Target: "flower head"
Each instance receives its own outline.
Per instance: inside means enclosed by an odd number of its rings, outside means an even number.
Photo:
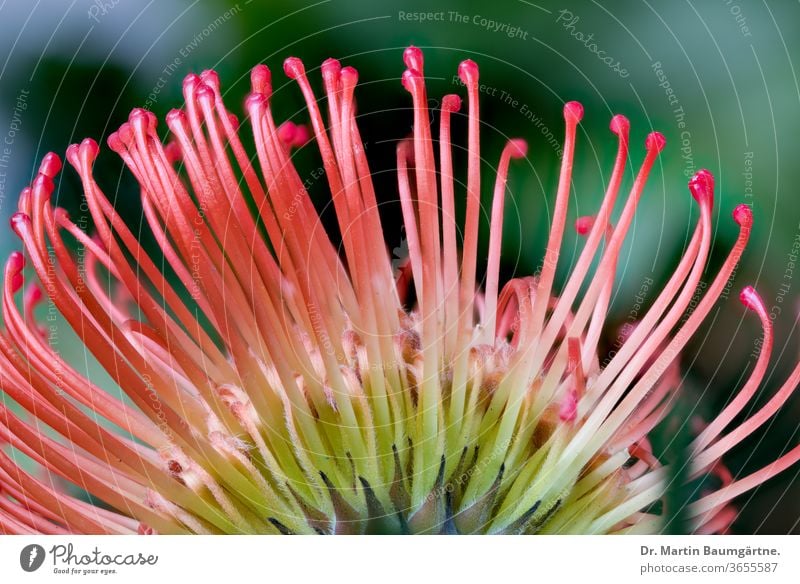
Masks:
[[[3,283],[4,330],[0,336],[0,443],[0,531],[7,533],[359,533],[379,531],[465,533],[658,532],[668,516],[661,502],[671,474],[654,453],[647,436],[668,415],[681,384],[677,356],[717,301],[742,254],[753,226],[752,212],[742,204],[732,214],[740,233],[719,272],[687,316],[711,249],[714,178],[700,170],[688,184],[700,212],[692,238],[672,276],[611,359],[601,365],[598,355],[621,248],[654,162],[665,146],[664,136],[652,132],[645,140],[645,157],[615,225],[611,221],[627,162],[630,122],[619,114],[610,120],[618,151],[605,197],[595,215],[575,220],[586,245],[557,296],[553,282],[566,223],[576,135],[584,110],[576,101],[564,105],[565,138],[554,211],[541,274],[499,282],[503,214],[509,165],[528,153],[524,140],[510,139],[501,153],[494,179],[485,283],[476,282],[481,183],[478,65],[468,59],[458,69],[467,93],[468,155],[465,220],[457,221],[450,129],[463,104],[457,94],[443,97],[436,139],[432,132],[421,50],[407,48],[402,83],[413,101],[413,135],[397,144],[397,180],[408,250],[395,257],[386,245],[367,159],[355,119],[356,71],[330,58],[320,66],[326,95],[326,120],[299,58],[287,58],[283,71],[297,82],[307,104],[311,128],[273,119],[270,70],[261,64],[252,70],[245,129],[223,103],[218,76],[211,70],[184,79],[185,108],[166,115],[171,140],[162,143],[154,114],[138,109],[107,141],[139,182],[145,221],[161,252],[152,258],[116,211],[91,172],[100,147],[90,138],[68,148],[65,158],[79,175],[95,233],[89,237],[51,198],[62,162],[48,153],[30,187],[22,192],[12,226],[25,247],[6,261]],[[782,406],[798,383],[800,364],[783,387],[743,423],[737,421],[764,377],[772,348],[772,323],[757,292],[746,287],[740,300],[761,319],[764,335],[760,356],[748,380],[719,415],[700,430],[690,449],[690,479],[714,473],[722,484],[687,506],[693,531],[725,532],[734,518],[731,500],[799,460],[800,445],[749,477],[734,479],[720,459]],[[106,392],[69,365],[49,342],[35,309],[45,298],[59,311],[123,393]],[[322,159],[341,238],[340,249],[326,233],[290,154],[313,139]],[[73,486],[91,494],[92,502],[75,494]]]

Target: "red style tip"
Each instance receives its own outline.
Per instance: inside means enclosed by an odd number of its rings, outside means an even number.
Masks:
[[[11,293],[16,294],[23,287],[24,283],[24,277],[20,274],[15,274],[10,277]]]
[[[413,93],[415,85],[421,79],[421,75],[418,71],[411,69],[406,69],[403,74],[401,79],[403,87],[409,92]]]
[[[470,85],[477,84],[479,77],[479,70],[478,66],[473,60],[468,59],[461,62],[458,68],[458,73],[461,80],[465,85]]]
[[[255,117],[261,114],[260,113],[266,106],[268,98],[264,93],[255,92],[248,95],[245,100],[245,107],[251,117]]]
[[[59,156],[55,152],[50,152],[44,156],[39,169],[39,173],[47,176],[51,178],[55,178],[62,168],[62,162]]]
[[[90,138],[86,138],[79,144],[73,144],[68,147],[66,151],[66,157],[68,161],[76,170],[80,171],[84,158],[88,159],[89,164],[93,163],[99,152],[99,147],[96,142]],[[128,135],[130,135],[130,128],[128,124],[123,124],[117,134],[124,139],[122,133],[123,127],[127,127],[128,131]]]
[[[751,227],[753,223],[753,217],[752,210],[749,205],[743,204],[739,204],[733,211],[732,215],[737,224],[743,227]]]
[[[739,298],[742,304],[748,309],[761,314],[766,314],[766,309],[763,301],[755,289],[751,286],[746,286],[740,293]]]
[[[194,90],[197,84],[201,83],[201,80],[198,74],[190,73],[184,78],[182,86],[184,95],[190,95]]]
[[[24,269],[26,261],[24,255],[16,250],[12,251],[8,258],[6,265],[6,270],[9,275],[15,275],[20,273]]]
[[[577,396],[574,391],[570,391],[564,398],[561,404],[559,412],[559,417],[562,421],[567,422],[574,421],[577,415]]]
[[[511,157],[516,159],[523,158],[527,155],[528,147],[527,142],[523,139],[518,138],[509,140],[507,147],[509,148],[509,154]]]
[[[647,137],[645,143],[646,149],[650,150],[654,150],[656,152],[661,152],[666,144],[666,139],[662,133],[658,132],[651,132]]]
[[[262,64],[259,64],[252,69],[250,79],[251,77],[251,87],[253,92],[263,94],[270,95],[272,90],[271,81],[271,72],[267,66]]]
[[[206,70],[201,73],[200,77],[203,83],[207,85],[216,90],[219,90],[220,84],[219,76],[216,71],[212,70]]]
[[[136,108],[129,114],[129,122],[136,132],[140,132],[146,135],[150,135],[155,137],[156,133],[157,118],[152,112],[140,108]]]
[[[53,209],[54,219],[58,225],[64,225],[68,220],[69,222],[70,217],[69,213],[62,207],[57,207]]]
[[[289,57],[284,61],[283,68],[286,75],[291,79],[295,79],[305,74],[304,66],[302,62],[299,58],[295,57]]]
[[[32,310],[35,306],[39,304],[43,298],[43,293],[41,288],[38,285],[34,284],[27,287],[24,294],[24,305],[27,310]]]
[[[118,134],[123,144],[129,147],[134,143],[133,132],[130,123],[126,122],[121,125],[118,130]]]
[[[618,114],[611,119],[610,126],[611,131],[618,135],[627,135],[629,131],[630,127],[630,122],[626,116]]]
[[[90,138],[85,138],[80,144],[79,149],[79,153],[81,157],[86,157],[90,163],[95,160],[99,153],[99,147],[97,143],[94,139]]]
[[[11,292],[15,294],[21,289],[24,283],[24,278],[21,273],[25,265],[25,259],[22,253],[15,251],[10,254],[6,264],[5,277],[9,281],[11,288]]]
[[[13,231],[19,236],[21,236],[23,227],[30,223],[30,217],[26,213],[20,212],[16,212],[11,215],[9,221],[10,225]]]
[[[196,89],[195,96],[198,101],[206,101],[212,105],[215,98],[215,94],[213,90],[210,86],[203,82],[198,85]]]
[[[575,228],[577,233],[582,236],[587,235],[593,226],[595,221],[595,217],[591,216],[583,216],[576,219],[575,224]]]
[[[109,148],[114,152],[118,154],[123,154],[125,151],[125,147],[122,141],[117,132],[112,132],[108,137],[106,141]]]
[[[340,69],[340,79],[343,85],[349,87],[355,86],[358,82],[358,73],[356,69],[352,67],[348,66]]]
[[[565,104],[563,112],[565,120],[569,122],[579,123],[583,119],[584,109],[582,104],[576,101],[570,101]]]
[[[182,126],[186,123],[187,119],[186,115],[184,111],[180,109],[171,109],[166,116],[166,121],[169,128],[172,129],[177,126],[177,127]]]
[[[79,146],[76,144],[72,144],[67,147],[65,154],[67,160],[76,170],[79,166],[78,153]]]
[[[290,121],[286,121],[278,127],[278,136],[281,141],[289,147],[293,142],[296,134],[297,125]]]
[[[713,192],[715,185],[715,181],[714,176],[712,172],[706,169],[701,169],[696,172],[694,176],[699,180],[704,181],[708,188]]]
[[[304,125],[298,125],[290,121],[286,121],[278,127],[278,137],[286,146],[293,147],[299,147],[305,145],[310,139],[310,130]]]
[[[48,198],[51,195],[55,188],[55,183],[49,176],[42,174],[37,174],[32,182],[31,187],[32,192],[39,196],[44,195]]]
[[[340,62],[336,59],[330,58],[325,60],[321,66],[321,72],[324,79],[337,79],[342,69]]]
[[[30,186],[29,186],[22,189],[19,196],[18,201],[18,206],[17,204],[18,209],[22,209],[27,208],[29,200],[31,196],[31,190]]]
[[[303,146],[309,142],[311,138],[311,133],[308,127],[304,124],[296,125],[294,138],[292,144],[293,147],[299,147]]]
[[[713,176],[708,170],[699,170],[689,181],[688,186],[693,198],[701,204],[713,204],[714,192],[714,181]]]
[[[448,94],[443,97],[442,102],[442,110],[446,110],[450,112],[456,112],[460,110],[461,106],[461,99],[459,95],[453,94]]]
[[[404,50],[403,57],[404,62],[407,68],[416,70],[422,73],[424,69],[424,59],[422,51],[419,48],[412,45],[408,47]]]

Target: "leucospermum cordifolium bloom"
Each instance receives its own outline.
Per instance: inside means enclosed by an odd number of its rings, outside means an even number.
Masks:
[[[621,247],[654,163],[666,142],[659,132],[646,136],[645,157],[627,196],[619,196],[629,148],[629,121],[619,114],[610,121],[618,150],[605,197],[595,215],[574,222],[586,244],[557,296],[553,281],[566,224],[580,103],[565,103],[563,157],[542,273],[499,283],[503,210],[509,164],[527,153],[523,140],[510,140],[500,154],[494,181],[485,282],[477,282],[481,176],[478,66],[467,59],[458,68],[468,96],[464,109],[457,94],[443,97],[434,138],[419,48],[407,48],[402,83],[413,101],[413,134],[397,144],[397,181],[410,257],[396,270],[384,239],[375,190],[354,114],[357,72],[330,59],[320,67],[327,100],[320,107],[300,59],[287,58],[283,71],[298,84],[308,107],[311,129],[273,120],[270,71],[263,64],[253,68],[243,131],[223,102],[218,76],[211,70],[184,80],[185,108],[168,113],[169,140],[162,141],[154,114],[138,109],[107,141],[140,183],[144,218],[162,254],[147,254],[91,173],[100,148],[91,138],[67,148],[66,159],[79,175],[95,232],[86,234],[52,200],[61,160],[51,152],[46,157],[11,222],[25,249],[8,257],[4,274],[0,377],[4,397],[0,412],[0,529],[5,533],[646,533],[662,531],[669,513],[663,501],[673,473],[654,454],[647,435],[665,418],[681,388],[679,354],[723,291],[745,248],[754,219],[744,204],[733,211],[739,237],[694,310],[687,312],[707,262],[711,243],[714,179],[709,171],[698,171],[688,185],[700,211],[696,226],[675,271],[613,358],[601,367],[598,354]],[[763,323],[763,347],[748,380],[691,443],[688,478],[714,477],[685,510],[694,532],[725,532],[737,514],[731,500],[797,462],[798,445],[753,475],[734,479],[720,458],[777,412],[797,385],[800,367],[766,404],[738,422],[764,377],[773,344],[772,324],[756,291],[746,287],[740,299]],[[127,397],[119,399],[77,372],[49,343],[35,307],[47,297]],[[342,241],[329,238],[291,160],[292,149],[312,139],[321,154]],[[468,161],[464,223],[457,221],[450,133],[454,115],[466,116]],[[611,219],[618,197],[622,208],[614,225]]]

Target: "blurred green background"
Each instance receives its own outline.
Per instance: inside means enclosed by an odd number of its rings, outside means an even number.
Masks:
[[[729,213],[740,201],[753,205],[756,223],[751,243],[730,289],[682,358],[686,377],[681,416],[660,440],[670,450],[669,432],[684,433],[686,417],[720,411],[754,364],[754,341],[761,335],[755,318],[747,316],[736,298],[743,285],[755,284],[776,319],[775,366],[757,404],[763,403],[797,360],[799,339],[795,331],[800,274],[794,272],[793,243],[800,234],[798,195],[800,128],[800,4],[794,2],[734,0],[661,2],[637,0],[619,2],[499,0],[492,2],[330,0],[322,2],[178,0],[138,2],[127,0],[8,0],[0,8],[0,217],[5,222],[14,209],[17,193],[30,181],[42,156],[90,135],[101,142],[124,121],[132,107],[147,107],[160,115],[182,104],[181,80],[185,74],[213,67],[219,72],[230,108],[236,111],[248,88],[250,67],[263,61],[273,69],[276,113],[296,121],[306,120],[298,89],[282,73],[282,60],[291,54],[303,58],[314,79],[318,65],[330,55],[358,68],[361,82],[357,94],[362,131],[384,208],[387,238],[392,245],[401,243],[394,182],[394,147],[411,130],[410,96],[401,88],[402,50],[410,42],[424,48],[431,105],[444,93],[465,93],[455,78],[458,62],[469,57],[482,67],[482,152],[488,176],[507,137],[524,137],[530,144],[528,159],[512,168],[504,238],[504,274],[528,274],[537,269],[546,237],[557,177],[563,126],[561,111],[564,101],[580,99],[586,111],[580,130],[569,219],[596,211],[611,170],[616,145],[607,125],[614,112],[631,118],[633,164],[641,162],[645,135],[655,128],[667,135],[667,146],[656,166],[620,261],[611,321],[622,325],[636,310],[646,279],[664,283],[687,242],[698,214],[686,188],[687,176],[699,168],[710,168],[717,178],[716,238],[704,282],[710,282],[738,233]],[[734,529],[742,533],[800,533],[800,481],[795,468],[738,501],[741,512]],[[798,442],[799,396],[769,426],[726,459],[735,475],[752,471]],[[139,220],[138,190],[113,153],[105,150],[95,168],[100,182],[129,220]],[[60,179],[59,204],[79,213],[81,193],[74,173],[67,170]],[[580,248],[576,236],[567,235],[559,273],[563,279]],[[320,164],[309,151],[299,155],[300,175],[313,173]],[[9,229],[0,230],[0,254],[20,247]],[[309,188],[322,208],[327,194],[322,180]],[[456,120],[454,138],[465,143],[464,120]],[[64,343],[64,352],[83,357],[78,343]],[[456,153],[458,168],[464,169],[464,151]],[[644,294],[644,306],[654,297],[653,287]],[[624,186],[631,186],[633,169],[629,167]],[[485,179],[485,202],[492,181]]]

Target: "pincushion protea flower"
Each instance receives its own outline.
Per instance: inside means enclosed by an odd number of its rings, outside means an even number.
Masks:
[[[630,123],[620,114],[610,122],[618,143],[615,165],[600,210],[575,222],[586,244],[561,292],[554,297],[554,276],[566,220],[580,103],[566,103],[564,152],[547,250],[540,276],[513,279],[500,289],[499,270],[504,200],[509,162],[527,154],[523,140],[510,140],[500,155],[495,181],[485,287],[476,286],[481,181],[477,65],[465,60],[458,69],[468,97],[468,170],[462,252],[458,251],[450,127],[462,100],[450,94],[441,103],[438,143],[431,133],[421,51],[407,48],[402,82],[414,102],[413,136],[397,145],[397,176],[410,258],[396,271],[386,249],[373,184],[354,115],[357,72],[330,59],[321,66],[329,113],[325,122],[301,61],[290,57],[283,67],[305,98],[341,233],[341,254],[326,234],[289,154],[310,137],[305,127],[276,123],[271,112],[271,74],[263,64],[253,69],[246,109],[257,156],[250,160],[235,118],[223,105],[218,77],[212,70],[185,78],[186,107],[166,116],[173,141],[162,145],[153,113],[137,109],[108,142],[138,180],[146,221],[163,253],[164,264],[147,255],[92,176],[98,145],[90,139],[67,149],[67,159],[79,175],[96,234],[89,237],[51,199],[61,160],[49,153],[11,221],[28,257],[14,252],[5,265],[0,375],[4,399],[0,409],[0,529],[6,533],[528,533],[659,532],[667,516],[662,501],[671,475],[652,452],[647,436],[670,409],[681,382],[676,358],[725,287],[745,247],[752,227],[751,210],[742,204],[732,214],[740,233],[724,264],[690,315],[685,316],[709,257],[714,177],[702,170],[688,184],[701,213],[693,236],[672,276],[612,359],[602,368],[597,357],[619,253],[664,137],[652,132],[645,141],[646,155],[615,226],[610,221],[628,157]],[[800,446],[750,476],[734,479],[719,460],[781,407],[798,383],[800,365],[772,399],[743,423],[731,425],[753,396],[765,373],[772,347],[772,322],[754,289],[746,288],[740,300],[762,320],[764,336],[760,357],[746,384],[691,444],[690,478],[715,473],[722,485],[687,505],[694,532],[725,532],[735,516],[731,500],[798,461]],[[79,374],[52,347],[33,313],[46,295],[129,399],[118,399]],[[38,472],[17,462],[20,452],[42,467]],[[94,505],[67,488],[70,483],[92,494]],[[15,297],[24,288],[21,310]]]

